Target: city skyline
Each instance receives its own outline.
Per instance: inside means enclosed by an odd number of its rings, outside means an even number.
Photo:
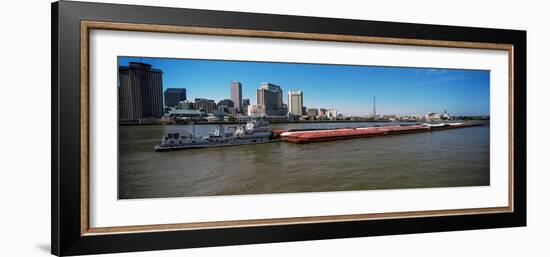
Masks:
[[[477,70],[464,70],[442,69],[340,65],[281,63],[236,61],[154,58],[118,57],[118,66],[136,61],[150,64],[155,68],[163,71],[163,91],[169,88],[185,88],[187,92],[187,99],[204,98],[215,100],[231,99],[230,85],[232,81],[239,81],[242,86],[242,99],[250,99],[251,104],[256,104],[256,91],[264,81],[280,86],[285,96],[290,90],[299,90],[303,92],[303,106],[310,108],[334,108],[345,115],[358,116],[373,114],[373,97],[376,96],[376,114],[385,114],[409,115],[432,112],[442,112],[446,110],[454,115],[489,115],[489,71]],[[288,98],[283,96],[283,103],[288,104]]]

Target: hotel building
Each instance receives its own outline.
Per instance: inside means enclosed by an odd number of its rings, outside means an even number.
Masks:
[[[269,83],[264,82],[257,90],[257,105],[259,110],[262,110],[264,116],[282,116],[286,115],[286,110],[283,105],[282,96],[282,91],[280,86]]]
[[[119,121],[123,121],[140,122],[147,119],[157,119],[162,117],[164,112],[163,106],[162,79],[162,71],[158,69],[153,69],[151,65],[145,63],[135,62],[130,62],[128,66],[119,66],[118,83],[119,113]]]

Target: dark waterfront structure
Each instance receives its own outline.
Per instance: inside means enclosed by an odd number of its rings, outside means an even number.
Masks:
[[[164,95],[165,105],[167,107],[176,107],[180,101],[185,101],[187,100],[186,95],[186,89],[184,88],[168,88],[164,91]]]
[[[238,112],[242,112],[243,109],[242,104],[242,85],[241,83],[237,81],[233,81],[230,86],[231,88],[231,100],[233,101],[234,105],[234,107],[236,107]]]
[[[170,118],[186,120],[200,120],[200,119],[203,115],[203,113],[198,110],[188,109],[174,109],[176,110],[172,110],[169,115],[171,117]]]
[[[157,119],[163,117],[162,73],[163,74],[161,70],[153,69],[151,65],[145,63],[135,62],[130,62],[128,66],[119,66],[119,83],[118,87],[119,107],[119,121],[125,121],[140,122],[146,119]]]

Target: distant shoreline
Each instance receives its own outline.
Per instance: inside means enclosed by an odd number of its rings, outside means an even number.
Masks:
[[[364,123],[387,122],[392,122],[392,120],[312,120],[307,120],[303,121],[270,121],[270,124],[297,124],[320,123]],[[175,125],[231,125],[246,124],[246,122],[196,122],[192,123],[171,123],[167,124],[157,123],[141,123],[119,123],[118,126],[152,126]],[[491,121],[488,119],[465,119],[461,120],[452,120],[440,121],[443,122],[454,122],[477,121]],[[417,120],[415,121],[394,121],[397,122],[408,122],[425,123],[426,121]]]

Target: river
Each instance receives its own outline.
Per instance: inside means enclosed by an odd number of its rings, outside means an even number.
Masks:
[[[193,127],[188,125],[146,126],[119,126],[119,199],[250,194],[336,191],[468,186],[489,186],[489,123],[482,126],[430,132],[306,144],[297,144],[282,142],[202,149],[195,149],[167,152],[154,152],[153,147],[159,143],[165,131],[193,131]],[[298,123],[269,125],[275,129],[295,129],[382,126],[394,124],[386,122],[372,123]],[[203,134],[213,130],[216,125],[195,125],[195,132]]]

